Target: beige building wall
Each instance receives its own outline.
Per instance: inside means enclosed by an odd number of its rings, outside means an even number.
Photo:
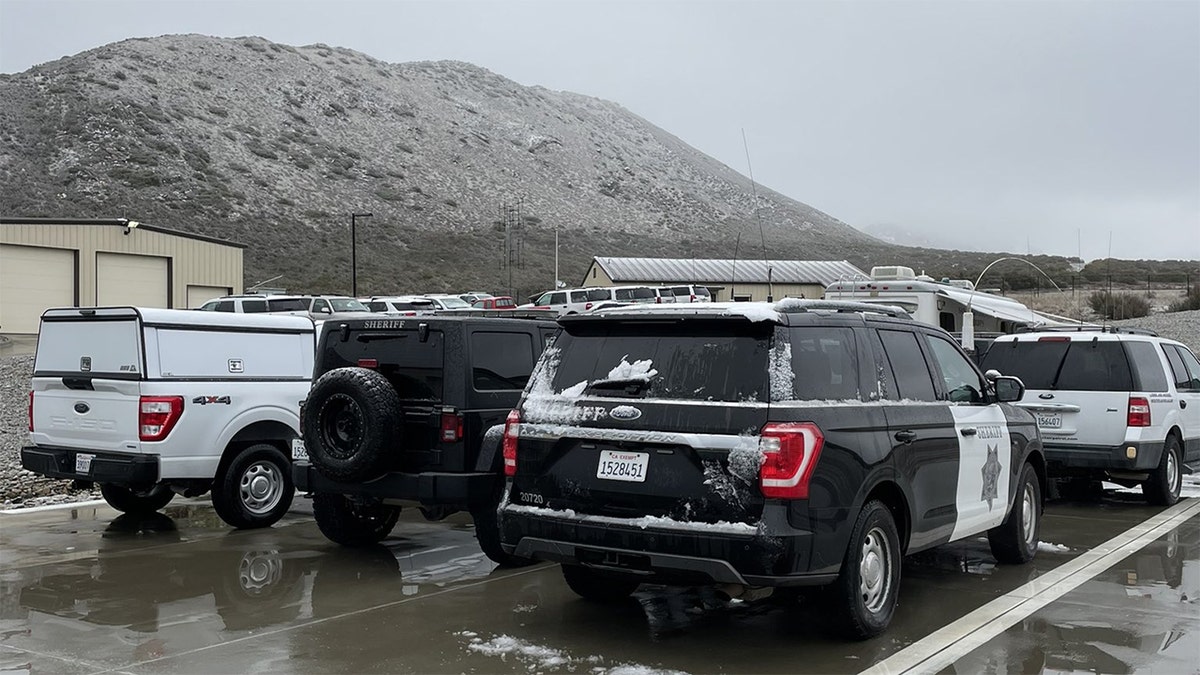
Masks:
[[[0,245],[14,245],[76,251],[79,307],[97,305],[97,261],[101,254],[112,253],[159,257],[166,260],[168,289],[165,295],[172,308],[188,308],[188,285],[227,288],[233,293],[241,293],[243,289],[243,249],[238,245],[202,240],[141,227],[127,228],[117,223],[89,224],[72,223],[60,224],[48,221],[32,224],[4,222],[0,225]]]

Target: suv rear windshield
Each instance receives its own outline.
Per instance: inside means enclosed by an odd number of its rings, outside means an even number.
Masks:
[[[726,401],[767,401],[769,389],[767,374],[770,330],[761,325],[748,326],[738,322],[724,321],[690,327],[686,335],[678,335],[671,325],[621,324],[606,323],[602,326],[571,326],[558,337],[554,345],[560,352],[560,362],[552,383],[556,392],[587,382],[589,395],[604,396]],[[621,386],[643,379],[646,371],[657,371],[642,388]]]
[[[1113,340],[1043,340],[1034,341],[1018,341],[994,344],[985,356],[981,365],[983,370],[994,369],[1004,374],[1019,377],[1028,389],[1047,389],[1085,391],[1133,391],[1133,380],[1128,359],[1121,343]]]
[[[615,292],[615,299],[619,301],[629,301],[653,299],[657,297],[654,290],[648,287],[640,287],[636,288],[618,289]]]
[[[267,299],[269,311],[273,312],[292,311],[308,311],[308,300],[300,298],[286,298],[282,299]]]

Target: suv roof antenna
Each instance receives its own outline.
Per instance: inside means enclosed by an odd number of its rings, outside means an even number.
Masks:
[[[734,254],[732,262],[730,289],[730,301],[733,302],[734,300],[736,278],[736,267],[740,245],[740,239],[741,233],[739,229],[736,237]]]
[[[748,169],[754,203],[754,215],[757,222],[760,233],[764,266],[767,268],[767,283],[768,287],[767,302],[773,302],[773,291],[771,277],[771,269],[767,257],[767,252],[765,240],[765,233],[760,214],[759,201],[757,196],[756,183],[753,176],[753,171],[751,162],[744,127],[741,131]]]

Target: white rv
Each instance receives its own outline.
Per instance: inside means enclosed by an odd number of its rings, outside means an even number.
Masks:
[[[824,298],[828,300],[852,301],[894,306],[906,310],[915,320],[940,327],[949,332],[962,335],[964,349],[973,350],[974,336],[984,334],[1011,334],[1021,328],[1062,325],[1060,318],[1040,313],[1013,299],[975,290],[971,281],[961,280],[936,281],[926,275],[916,275],[911,267],[899,266],[873,267],[870,278],[837,281],[826,288]]]
[[[166,505],[177,492],[192,497],[211,490],[214,507],[224,521],[239,528],[262,527],[275,523],[289,508],[294,493],[289,456],[291,441],[299,437],[299,404],[308,393],[314,360],[314,322],[306,317],[112,307],[49,309],[42,316],[29,401],[30,445],[22,449],[22,467],[44,476],[97,484],[108,504],[123,512],[154,511]]]

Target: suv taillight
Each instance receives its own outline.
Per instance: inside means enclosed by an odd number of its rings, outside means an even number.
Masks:
[[[28,412],[28,431],[33,432],[34,430],[34,413],[33,409],[34,401],[34,391],[29,391]]]
[[[161,441],[168,435],[180,418],[183,410],[183,398],[179,396],[158,397],[150,396],[141,396],[139,403],[139,438],[143,441]]]
[[[505,426],[502,449],[504,465],[504,475],[513,477],[516,473],[517,450],[521,417],[519,410],[515,409],[507,415]]]
[[[770,423],[762,428],[759,446],[764,455],[764,461],[760,469],[760,488],[764,497],[787,499],[807,499],[809,495],[809,483],[824,443],[824,438],[820,429],[813,423]]]
[[[450,409],[445,409],[441,415],[440,430],[440,440],[444,442],[457,442],[463,438],[463,416],[459,413],[455,412]]]
[[[1147,427],[1151,426],[1151,411],[1148,399],[1141,397],[1130,397],[1128,403],[1127,427]]]

